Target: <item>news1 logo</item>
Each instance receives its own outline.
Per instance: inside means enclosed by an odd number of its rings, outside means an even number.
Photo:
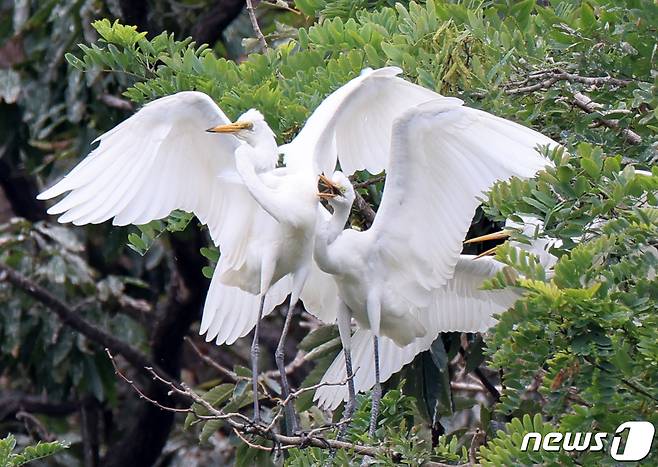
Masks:
[[[596,433],[549,432],[545,435],[535,432],[530,432],[525,435],[522,441],[521,450],[525,452],[531,447],[531,451],[537,451],[541,449],[547,451],[590,451],[594,452],[601,451],[605,448],[605,442],[609,438],[609,433],[600,432]],[[610,447],[609,454],[614,460],[623,461],[638,461],[643,459],[649,454],[656,429],[652,423],[645,421],[629,421],[621,424],[614,433]],[[622,446],[622,434],[627,431],[626,443]]]

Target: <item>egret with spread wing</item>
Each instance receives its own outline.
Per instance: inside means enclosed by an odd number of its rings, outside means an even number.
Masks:
[[[441,332],[484,332],[496,323],[494,315],[506,311],[521,295],[513,290],[481,290],[482,283],[500,271],[505,266],[490,257],[483,257],[474,262],[475,256],[469,255],[461,255],[455,268],[453,277],[442,287],[433,293],[430,306],[424,322],[426,334],[401,347],[390,338],[382,334],[378,339],[379,363],[379,381],[383,383],[409,363],[420,353],[429,349]],[[358,328],[351,338],[354,391],[358,393],[370,390],[376,383],[373,346],[373,331],[365,328]],[[320,386],[314,398],[319,407],[333,411],[343,401],[349,401],[348,389],[345,385],[337,386]],[[345,355],[341,352],[334,360],[321,379],[322,384],[345,380]]]
[[[354,385],[352,379],[350,320],[355,318],[360,328],[370,330],[373,337],[375,388],[370,429],[374,431],[377,413],[380,375],[377,337],[386,336],[399,347],[407,346],[431,331],[435,313],[452,314],[452,310],[436,309],[437,294],[444,293],[451,280],[460,280],[455,272],[460,259],[462,243],[479,202],[478,197],[498,180],[506,180],[513,176],[531,177],[551,162],[536,151],[538,145],[555,145],[554,141],[532,130],[481,111],[463,106],[461,99],[440,98],[409,108],[393,123],[387,178],[380,206],[373,224],[368,231],[344,230],[355,195],[352,185],[344,174],[336,171],[330,179],[321,178],[325,191],[330,188],[335,194],[328,199],[333,209],[332,218],[319,229],[315,243],[314,256],[319,268],[334,276],[340,296],[337,320],[344,350],[350,400],[346,412],[354,409]],[[455,317],[453,328],[466,331],[481,329],[482,322],[457,323],[462,316]]]
[[[391,67],[366,71],[330,95],[314,112],[296,139],[284,147],[286,167],[275,168],[279,153],[273,133],[259,112],[252,108],[232,123],[210,97],[200,92],[183,92],[156,100],[98,139],[100,144],[60,182],[40,195],[39,199],[49,199],[70,192],[65,198],[49,209],[50,214],[61,214],[59,221],[80,225],[113,219],[114,225],[141,224],[166,217],[174,208],[192,212],[209,228],[210,236],[221,252],[205,304],[201,327],[208,340],[216,339],[218,344],[229,343],[246,334],[255,326],[252,354],[254,418],[259,419],[257,390],[258,360],[258,325],[260,318],[290,294],[289,310],[276,354],[277,365],[281,373],[284,399],[289,394],[283,362],[283,344],[295,305],[300,295],[308,310],[331,322],[336,308],[331,304],[333,281],[316,268],[311,257],[318,215],[317,194],[318,174],[332,170],[338,161],[347,173],[364,169],[376,174],[386,168],[392,121],[409,107],[436,97],[435,93],[397,77],[401,70]],[[287,428],[295,427],[293,414],[286,410]]]
[[[379,339],[380,367],[380,381],[384,382],[410,362],[420,353],[429,349],[441,332],[485,332],[497,322],[494,316],[503,313],[521,296],[521,290],[510,288],[502,290],[481,290],[483,282],[493,277],[506,266],[488,255],[495,251],[496,246],[480,255],[460,255],[453,276],[446,285],[433,293],[426,324],[427,334],[400,348],[392,339],[382,335]],[[507,220],[504,230],[466,240],[465,244],[509,238],[512,229],[522,230],[523,234],[531,239],[530,244],[513,242],[513,246],[534,253],[542,266],[550,274],[558,258],[549,251],[554,246],[559,246],[561,242],[557,239],[537,237],[543,229],[543,222],[535,217],[521,216],[523,223]],[[359,328],[352,337],[353,366],[357,369],[353,377],[355,393],[367,391],[375,385],[375,374],[373,365],[372,330]],[[320,407],[331,410],[335,409],[340,403],[349,399],[347,387],[323,386],[316,391],[315,399]],[[339,354],[324,374],[320,383],[327,383],[343,380],[345,373],[344,354]]]
[[[58,220],[79,225],[102,222],[113,218],[113,225],[143,224],[165,217],[174,209],[181,209],[195,214],[209,229],[210,236],[223,253],[214,273],[212,289],[206,302],[202,329],[211,325],[218,306],[228,312],[214,301],[217,295],[227,291],[223,304],[252,303],[256,297],[258,315],[262,314],[266,298],[268,310],[283,300],[289,292],[293,298],[298,296],[305,277],[310,249],[310,243],[295,242],[285,248],[277,242],[283,237],[304,236],[304,228],[313,229],[315,225],[315,208],[303,209],[303,202],[289,206],[298,210],[295,223],[280,222],[271,215],[280,216],[280,208],[267,200],[255,200],[250,191],[261,189],[262,181],[253,174],[265,174],[269,184],[297,189],[295,193],[283,190],[281,202],[294,203],[308,191],[311,202],[314,188],[312,180],[289,178],[275,169],[278,153],[275,138],[260,112],[252,109],[244,114],[233,124],[209,96],[198,92],[182,92],[153,101],[127,120],[98,138],[99,146],[56,185],[40,194],[39,199],[48,199],[70,191],[67,196],[48,210],[49,214],[61,214]],[[256,331],[252,359],[255,371],[258,353]],[[259,184],[254,188],[248,185],[241,173],[251,182]],[[255,418],[258,418],[258,401],[255,396]],[[237,315],[234,322],[239,325],[243,316]],[[228,342],[233,336],[228,332],[224,337]]]

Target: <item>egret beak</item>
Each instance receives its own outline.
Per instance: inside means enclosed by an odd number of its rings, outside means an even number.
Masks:
[[[497,247],[498,246],[495,246],[479,254],[472,259],[475,260],[485,256],[495,255]]]
[[[231,134],[236,133],[242,130],[249,130],[253,129],[253,122],[237,122],[233,123],[219,125],[208,129],[205,131],[212,133],[227,133]]]
[[[317,195],[320,199],[327,200],[333,199],[337,196],[342,196],[342,192],[339,187],[328,178],[321,174],[318,181],[318,187],[319,191]]]
[[[485,241],[498,240],[505,240],[511,236],[511,232],[507,230],[501,230],[501,231],[488,234],[484,235],[464,241],[464,244],[480,243]]]

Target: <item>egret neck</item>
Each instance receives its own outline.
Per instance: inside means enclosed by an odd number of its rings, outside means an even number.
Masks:
[[[339,274],[341,270],[340,267],[329,252],[329,247],[335,242],[339,235],[343,232],[351,211],[352,202],[351,200],[338,196],[328,202],[333,207],[333,213],[329,221],[324,221],[320,220],[320,224],[314,246],[314,257],[321,269],[330,274]]]

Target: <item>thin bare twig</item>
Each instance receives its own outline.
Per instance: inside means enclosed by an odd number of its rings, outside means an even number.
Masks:
[[[195,344],[187,335],[184,339],[192,348],[197,355],[206,363],[233,381],[238,381],[242,379],[250,379],[246,377],[241,377],[231,370],[225,367],[217,362],[211,358],[200,349]]]
[[[358,182],[353,182],[353,185],[354,189],[364,188],[374,184],[381,183],[379,182],[385,181],[386,177],[386,174],[382,174],[374,177],[372,177],[364,181]]]
[[[256,424],[242,413],[225,413],[214,407],[181,381],[180,386],[162,377],[152,368],[146,368],[153,378],[170,388],[172,392],[188,397],[205,408],[211,415],[198,417],[204,419],[218,419],[225,420],[231,428],[241,433],[241,440],[245,435],[252,434],[272,441],[283,449],[309,446],[327,449],[346,449],[360,455],[375,457],[383,454],[399,460],[401,456],[397,453],[377,447],[365,446],[353,443],[324,438],[319,436],[304,434],[296,436],[286,436],[275,432],[271,429],[260,424]],[[125,382],[131,381],[124,377]],[[134,383],[128,383],[134,388]],[[173,409],[177,412],[182,409]]]
[[[573,95],[574,99],[572,103],[587,113],[593,113],[598,111],[597,108],[601,106],[593,101],[587,96],[579,92]],[[634,145],[641,144],[642,140],[641,136],[629,129],[625,128],[620,130],[620,132],[627,142]],[[620,126],[618,121],[601,118],[597,120],[603,125],[611,129],[619,130]]]
[[[267,451],[268,452],[272,452],[274,449],[274,447],[269,447],[255,444],[246,439],[237,429],[236,427],[232,427],[232,429],[236,436],[246,444],[250,447],[259,450]]]
[[[179,413],[188,413],[192,411],[190,408],[178,408],[166,406],[162,405],[162,404],[146,395],[144,391],[139,388],[135,382],[127,377],[123,373],[119,368],[112,354],[109,349],[105,348],[105,352],[108,356],[113,366],[116,375],[118,376],[133,388],[140,398],[145,400],[163,410]]]
[[[345,379],[339,382],[323,382],[310,386],[301,388],[298,390],[290,393],[288,397],[279,403],[284,406],[292,400],[307,392],[316,390],[322,387],[331,386],[341,386],[347,384],[347,382],[355,376],[358,369],[358,367],[353,373],[351,377]]]
[[[543,70],[531,73],[522,81],[511,82],[505,85],[506,93],[512,95],[533,92],[539,90],[548,88],[559,81],[575,82],[592,86],[615,86],[619,87],[629,85],[633,80],[615,78],[610,76],[594,77],[588,77],[566,72],[558,68],[557,69]],[[539,82],[530,85],[526,84],[534,80],[540,80]]]
[[[265,38],[262,32],[258,23],[257,19],[253,5],[253,0],[246,0],[246,9],[252,25],[252,27],[257,38],[262,47],[266,52],[269,48]]]
[[[166,379],[161,376],[151,367],[147,367],[146,369],[152,376],[156,380],[171,388],[170,389],[174,392],[188,397],[205,408],[213,416],[208,418],[230,420],[234,417],[242,420],[249,425],[254,425],[250,419],[244,415],[239,413],[224,413],[220,410],[216,408],[211,404],[200,396],[187,385],[183,382],[180,382],[180,388],[173,382]]]

